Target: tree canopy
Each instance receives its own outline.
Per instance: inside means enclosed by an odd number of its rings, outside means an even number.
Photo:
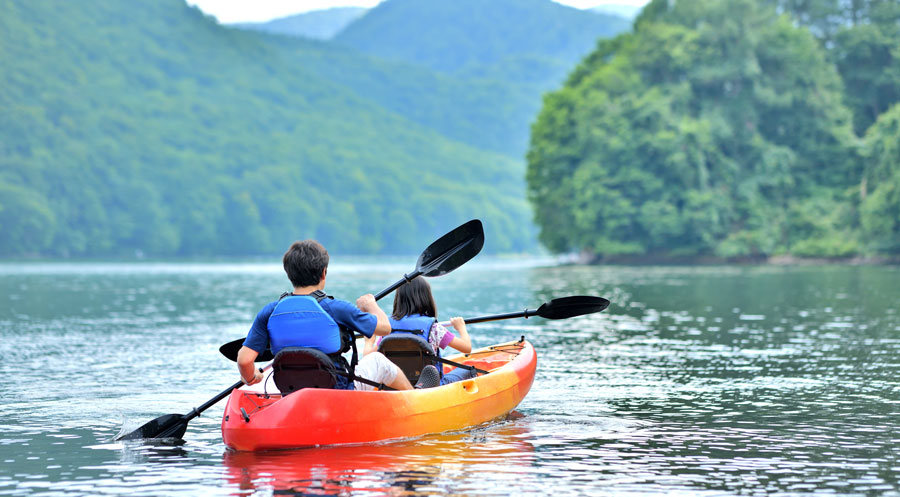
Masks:
[[[599,257],[635,256],[752,258],[779,255],[839,257],[897,249],[885,240],[896,240],[895,225],[883,221],[895,207],[886,172],[865,182],[874,173],[869,161],[883,160],[883,169],[896,171],[898,164],[884,144],[900,138],[888,119],[869,132],[865,158],[852,124],[864,121],[844,103],[850,100],[835,55],[809,30],[769,6],[750,0],[653,0],[636,20],[634,32],[604,42],[580,64],[562,89],[545,97],[543,109],[532,129],[527,176],[529,197],[534,205],[542,242],[555,251],[581,250]],[[883,76],[872,70],[861,78],[879,79]],[[851,29],[838,30],[834,37],[848,36]],[[872,181],[879,181],[881,194],[872,190]]]

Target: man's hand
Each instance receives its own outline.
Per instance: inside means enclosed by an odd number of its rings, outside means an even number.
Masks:
[[[252,379],[248,381],[242,377],[242,381],[247,385],[253,385],[262,381],[263,377],[263,373],[257,370],[254,373],[254,374]]]
[[[371,294],[366,294],[359,297],[356,302],[357,307],[362,311],[372,313],[374,308],[378,306],[377,305],[374,296]]]
[[[366,294],[359,297],[356,302],[357,307],[362,311],[369,313],[375,316],[377,320],[377,324],[372,334],[382,336],[389,334],[391,331],[391,326],[388,317],[382,309],[378,306],[374,297],[372,294]]]

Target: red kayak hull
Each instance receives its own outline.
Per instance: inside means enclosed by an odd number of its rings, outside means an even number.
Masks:
[[[284,397],[279,394],[271,381],[233,391],[223,414],[222,433],[225,444],[234,450],[251,451],[342,444],[355,444],[411,437],[462,429],[480,424],[507,414],[523,400],[533,383],[537,360],[533,346],[527,340],[500,344],[450,359],[491,371],[487,375],[430,389],[406,391],[356,391],[321,389],[304,389]]]

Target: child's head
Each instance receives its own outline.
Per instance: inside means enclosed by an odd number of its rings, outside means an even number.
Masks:
[[[431,291],[430,284],[422,277],[420,276],[399,287],[395,297],[392,315],[396,320],[412,314],[418,314],[437,318],[437,308]]]

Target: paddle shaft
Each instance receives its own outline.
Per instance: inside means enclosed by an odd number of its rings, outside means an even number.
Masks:
[[[167,438],[182,438],[189,422],[213,405],[229,395],[235,389],[243,385],[243,381],[240,381],[220,393],[199,407],[186,414],[180,416],[176,415],[167,415],[156,419],[125,436],[119,439]]]
[[[224,390],[208,401],[197,408],[195,408],[189,413],[184,416],[184,421],[186,422],[198,416],[202,412],[206,410],[213,405],[214,405],[232,393],[231,392],[245,384],[242,379],[241,380],[225,390]],[[264,368],[257,368],[260,373],[264,372],[272,366],[268,365]]]
[[[492,315],[474,318],[465,318],[464,321],[466,324],[470,324],[518,318],[528,318],[537,315],[537,310],[530,310],[526,309],[525,311]],[[446,327],[452,325],[449,321],[445,322],[441,322],[440,324]]]
[[[601,297],[589,296],[570,296],[555,299],[543,304],[537,310],[526,310],[519,312],[508,313],[463,319],[466,324],[517,318],[527,318],[537,316],[547,319],[566,319],[572,317],[600,312],[608,307],[609,301]],[[449,321],[441,324],[445,326],[450,325]]]
[[[243,385],[243,381],[240,381],[220,393],[199,407],[193,409],[188,413],[183,415],[179,414],[168,414],[154,419],[129,433],[115,438],[119,440],[143,439],[160,438],[181,438],[186,430],[189,421],[198,416],[204,411],[224,398],[231,394],[233,390]],[[265,371],[261,367],[260,372]]]
[[[423,274],[423,272],[418,270],[404,275],[404,277],[393,284],[387,288],[383,290],[374,296],[375,300],[377,301],[384,297],[413,279]]]
[[[232,391],[244,385],[244,381],[238,381],[233,385],[224,390],[208,401],[199,407],[194,409],[183,417],[183,422],[187,422],[196,417],[201,413],[231,394]]]

